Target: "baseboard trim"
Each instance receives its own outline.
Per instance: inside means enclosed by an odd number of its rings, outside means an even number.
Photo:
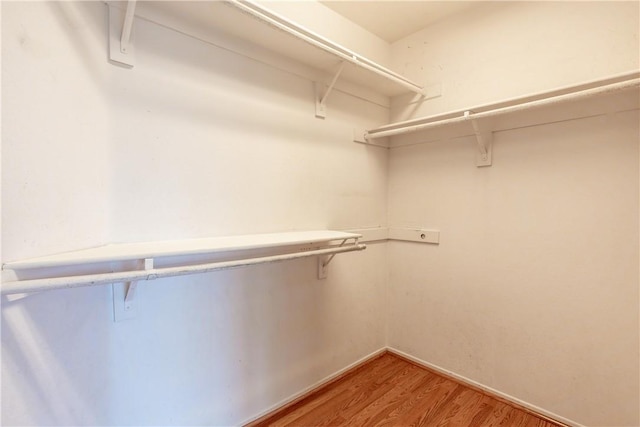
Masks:
[[[383,347],[356,361],[344,368],[297,393],[277,403],[266,410],[240,424],[244,427],[254,427],[275,416],[334,383],[342,379],[365,364],[388,353],[400,358],[406,361],[456,382],[537,417],[564,427],[586,427],[581,424],[553,413],[465,377],[391,347]]]
[[[340,380],[363,365],[387,353],[387,348],[383,347],[356,361],[344,368],[297,393],[277,403],[266,410],[240,424],[245,427],[253,427],[265,421],[278,413],[287,409],[295,405],[305,399],[336,382]]]
[[[413,356],[391,347],[387,347],[387,352],[430,371],[482,393],[502,402],[513,406],[532,415],[553,423],[559,424],[565,427],[586,427],[574,421],[568,419],[504,393],[465,377]]]

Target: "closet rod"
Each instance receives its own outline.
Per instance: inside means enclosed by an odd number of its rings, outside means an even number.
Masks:
[[[350,50],[303,27],[290,21],[282,16],[275,13],[249,0],[226,0],[227,3],[293,36],[359,67],[363,68],[400,85],[411,91],[420,95],[424,95],[425,91],[423,87],[384,67]]]
[[[141,270],[73,276],[12,281],[2,283],[1,295],[48,291],[48,290],[95,286],[113,283],[146,280],[152,280],[157,278],[172,277],[230,269],[254,265],[284,261],[314,256],[321,256],[362,250],[366,249],[366,244],[354,244],[352,245],[307,251],[303,252],[261,257],[184,266],[160,268],[154,268],[147,270]]]
[[[459,112],[460,116],[411,125],[398,127],[398,124],[390,125],[381,128],[368,131],[365,135],[366,139],[380,138],[419,131],[436,127],[497,116],[531,109],[571,101],[586,99],[596,96],[611,94],[633,89],[640,88],[640,78],[636,78],[631,80],[603,85],[598,87],[550,97],[534,101],[524,102],[506,107],[496,108],[490,110],[474,113],[472,109]],[[393,128],[388,130],[384,129],[393,126]]]

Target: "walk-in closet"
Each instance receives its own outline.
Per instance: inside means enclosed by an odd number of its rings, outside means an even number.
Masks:
[[[639,1],[93,1],[1,1],[1,263],[1,424],[7,426],[376,426],[640,426],[640,9]]]

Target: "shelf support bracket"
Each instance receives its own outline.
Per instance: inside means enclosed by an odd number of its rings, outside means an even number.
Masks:
[[[115,62],[131,67],[134,65],[135,49],[133,43],[133,25],[136,3],[137,0],[128,0],[126,9],[123,19],[121,9],[108,3],[109,11],[109,41],[110,59]]]
[[[316,82],[316,111],[315,116],[318,118],[326,118],[326,102],[344,68],[345,62],[342,60],[337,71],[329,85],[324,94],[321,95],[323,86],[325,86],[322,83]]]
[[[464,117],[470,119],[476,138],[477,143],[476,164],[477,167],[484,167],[492,165],[492,152],[493,132],[481,130],[478,120],[472,119],[472,112],[468,111],[464,111]]]
[[[128,285],[124,301],[124,308],[127,312],[128,311],[132,310],[134,307],[134,300],[137,287],[137,281],[130,281],[132,282],[128,282],[127,281]]]
[[[135,317],[136,305],[135,303],[136,299],[138,281],[130,281],[128,282],[112,284],[113,296],[113,301],[114,321],[116,322]],[[141,264],[146,271],[154,269],[154,262],[153,258],[145,258]]]
[[[328,272],[328,264],[332,261],[336,254],[322,256],[318,256],[318,279],[326,279]],[[344,246],[348,239],[345,239],[340,243],[339,247]],[[358,238],[355,238],[354,245],[358,245]]]

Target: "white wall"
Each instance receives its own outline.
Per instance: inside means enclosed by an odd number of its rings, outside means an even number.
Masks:
[[[416,226],[441,230],[440,246],[392,242],[389,246],[390,283],[389,346],[577,423],[600,426],[638,426],[639,419],[638,230],[639,207],[638,110],[624,113],[499,132],[494,135],[492,167],[476,168],[473,138],[461,138],[390,149],[389,226]],[[425,73],[424,78],[442,81],[443,97],[405,109],[397,99],[391,115],[400,118],[457,109],[606,76],[638,68],[638,3],[515,2],[483,5],[395,43],[394,60],[407,65],[406,71]]]
[[[21,9],[11,3],[6,5],[3,26],[3,67],[2,71],[3,101],[2,131],[3,147],[3,214],[2,245],[9,260],[100,244],[107,239],[109,224],[109,110],[106,102],[108,74],[104,62],[104,53],[94,47],[103,43],[94,22],[84,22],[76,9],[66,4],[34,7],[16,20],[11,17]]]
[[[130,70],[107,63],[106,6],[100,2],[2,3],[3,124],[2,135],[2,228],[3,262],[117,241],[155,240],[305,229],[368,227],[386,224],[387,151],[350,142],[354,121],[371,126],[388,120],[388,109],[337,92],[331,97],[327,120],[314,119],[313,83],[147,22],[135,20],[137,64]],[[136,319],[113,323],[110,286],[56,291],[14,300],[2,299],[2,425],[226,425],[240,423],[385,345],[383,306],[386,275],[386,245],[371,244],[365,252],[341,255],[332,260],[328,280],[317,281],[315,260],[310,259],[226,272],[141,283]]]
[[[523,1],[513,2],[481,2],[468,10],[440,21],[429,27],[392,44],[391,68],[418,82],[442,85],[442,96],[422,102],[407,102],[413,95],[393,99],[392,121],[460,109],[543,91],[623,72],[636,70],[640,67],[638,30],[639,2]]]
[[[339,44],[344,47],[384,66],[389,66],[391,54],[389,43],[350,21],[319,2],[314,0],[302,1],[275,1],[261,2],[267,8],[285,16],[310,30]]]

